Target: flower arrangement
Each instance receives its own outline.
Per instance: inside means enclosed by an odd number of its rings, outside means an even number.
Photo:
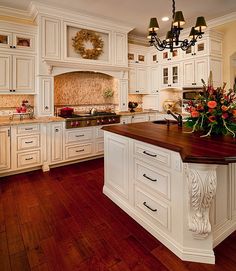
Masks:
[[[192,128],[191,132],[200,131],[204,133],[202,137],[213,135],[222,135],[231,134],[234,138],[236,134],[236,89],[231,89],[227,91],[225,89],[226,84],[224,82],[223,86],[215,89],[212,83],[212,75],[211,73],[208,82],[208,87],[202,79],[203,85],[203,95],[198,95],[194,101],[190,101],[186,110],[186,111],[190,113],[190,117],[188,117],[186,122],[186,126]]]

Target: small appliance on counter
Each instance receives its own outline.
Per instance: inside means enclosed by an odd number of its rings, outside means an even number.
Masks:
[[[60,114],[58,114],[62,117],[66,117],[65,118],[69,117],[73,117],[72,116],[74,112],[74,108],[68,107],[64,107],[60,109]]]
[[[138,105],[138,103],[136,102],[130,102],[129,101],[128,106],[130,110],[130,112],[135,112],[134,107],[135,109]]]

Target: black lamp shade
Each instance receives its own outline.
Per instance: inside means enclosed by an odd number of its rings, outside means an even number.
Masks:
[[[148,30],[151,31],[157,31],[159,28],[159,26],[156,18],[152,18],[151,17],[149,26]]]
[[[185,24],[185,22],[182,11],[176,11],[174,16],[173,25],[179,27]]]
[[[202,15],[201,17],[198,17],[196,22],[195,29],[196,30],[202,32],[200,31],[206,29],[207,26],[206,23],[205,19]]]
[[[196,28],[192,27],[190,32],[189,36],[191,39],[195,39],[197,35],[198,31],[194,29]]]

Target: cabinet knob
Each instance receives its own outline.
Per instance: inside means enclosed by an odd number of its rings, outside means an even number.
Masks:
[[[49,109],[49,107],[47,106],[45,106],[45,109]]]
[[[11,90],[14,92],[15,92],[15,90]]]
[[[14,47],[10,45],[10,48],[12,48]]]
[[[11,88],[9,91],[12,92]]]
[[[56,127],[55,132],[59,132],[59,129],[57,128]]]
[[[17,47],[15,46],[11,47],[15,49]]]
[[[139,93],[138,89],[137,91],[136,89],[136,93]]]
[[[139,61],[135,61],[135,63],[139,63]]]
[[[123,106],[125,106],[125,103],[123,103]]]

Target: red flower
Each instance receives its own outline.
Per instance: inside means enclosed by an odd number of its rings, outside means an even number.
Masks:
[[[210,113],[213,113],[214,111],[214,109],[208,109],[209,114]]]
[[[223,113],[222,116],[223,119],[227,119],[229,117],[228,113]]]
[[[228,107],[224,105],[221,106],[222,111],[227,111],[228,109]]]
[[[207,104],[208,107],[212,109],[216,107],[217,106],[217,102],[215,101],[209,101]]]
[[[236,109],[232,110],[233,117],[234,116],[236,116]]]
[[[192,111],[191,113],[191,117],[194,118],[198,118],[199,116],[199,112],[197,111]]]
[[[213,122],[217,119],[216,118],[215,116],[211,116],[207,119],[211,122]]]

